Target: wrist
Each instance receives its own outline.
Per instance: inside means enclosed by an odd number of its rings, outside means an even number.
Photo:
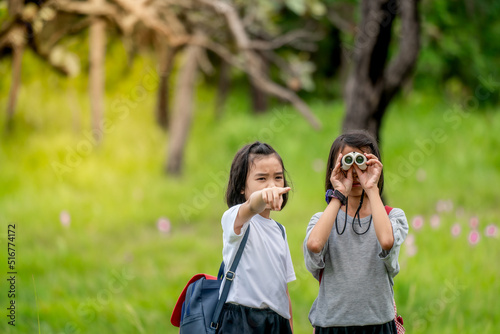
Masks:
[[[373,187],[365,189],[365,192],[368,197],[375,196],[373,195],[378,196],[379,194],[379,190],[378,186],[373,186]]]
[[[330,203],[332,199],[336,199],[340,201],[341,205],[346,205],[347,201],[347,198],[343,193],[336,189],[335,190],[329,189],[326,191],[325,198],[325,199],[328,205]]]
[[[263,211],[265,210],[267,204],[266,203],[263,198],[263,194],[262,191],[257,191],[253,193],[252,193],[249,198],[247,202],[248,202],[251,212],[255,214],[259,214]]]

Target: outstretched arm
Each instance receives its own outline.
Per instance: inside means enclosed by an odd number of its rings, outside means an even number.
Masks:
[[[273,187],[271,188],[266,188],[252,193],[246,202],[241,205],[234,223],[234,232],[239,235],[244,224],[251,219],[254,215],[259,214],[265,210],[269,206],[271,210],[279,211],[283,202],[283,195],[292,189],[289,187]]]

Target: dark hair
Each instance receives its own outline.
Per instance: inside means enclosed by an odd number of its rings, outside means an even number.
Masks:
[[[274,154],[281,164],[283,168],[283,173],[284,187],[288,186],[286,175],[286,171],[282,160],[279,154],[268,144],[257,141],[253,143],[246,145],[237,152],[234,158],[231,166],[228,184],[226,192],[226,202],[229,207],[246,202],[244,193],[242,194],[245,188],[248,173],[253,162],[256,158]],[[288,193],[284,193],[283,196],[282,208],[284,208],[288,199]]]
[[[353,130],[345,133],[336,138],[331,147],[327,164],[325,183],[325,191],[329,189],[333,189],[330,179],[331,173],[335,166],[338,155],[347,145],[361,150],[364,152],[374,154],[382,163],[380,152],[376,141],[366,130]],[[384,183],[384,175],[382,170],[378,183],[379,193],[382,194]]]

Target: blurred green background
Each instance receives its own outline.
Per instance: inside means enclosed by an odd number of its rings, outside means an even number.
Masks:
[[[183,170],[180,176],[167,175],[163,170],[170,136],[154,122],[158,79],[150,74],[157,68],[155,53],[145,50],[129,62],[127,50],[119,38],[109,39],[106,53],[105,119],[109,125],[102,142],[96,143],[91,133],[86,56],[88,36],[83,33],[64,41],[67,48],[82,56],[83,73],[73,77],[60,75],[32,52],[25,52],[22,61],[22,80],[16,110],[10,130],[4,113],[0,119],[0,245],[0,288],[0,333],[175,333],[179,330],[170,324],[171,311],[186,281],[197,272],[215,275],[222,257],[221,216],[226,209],[224,195],[230,164],[238,148],[256,139],[270,143],[282,156],[293,187],[288,207],[271,215],[286,227],[297,279],[289,284],[296,333],[312,333],[307,316],[319,286],[303,265],[302,244],[309,217],[324,209],[324,171],[331,143],[340,133],[345,112],[341,73],[330,77],[313,74],[316,89],[300,93],[323,126],[316,131],[289,105],[273,99],[266,113],[253,114],[246,76],[235,70],[222,117],[215,112],[217,88],[210,76],[198,77],[193,120],[187,143]],[[494,1],[421,1],[422,47],[411,83],[390,105],[381,128],[381,148],[386,178],[384,191],[387,204],[405,210],[411,229],[400,255],[401,272],[395,279],[395,299],[408,333],[497,333],[500,328],[500,283],[499,204],[500,164],[500,123],[498,59],[500,24],[495,18],[500,8]],[[8,224],[15,224],[16,280],[16,327],[8,324]],[[7,106],[12,67],[9,57],[0,59],[0,106]],[[291,0],[278,16],[284,23],[313,15],[296,8]],[[326,6],[336,3],[360,4],[356,1],[323,1]],[[126,113],[116,108],[118,102],[127,104]],[[2,19],[7,20],[5,2],[2,6]],[[320,59],[321,52],[310,57]]]

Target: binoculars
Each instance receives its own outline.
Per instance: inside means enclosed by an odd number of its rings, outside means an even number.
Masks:
[[[365,170],[367,167],[366,163],[367,159],[364,155],[364,154],[356,152],[352,152],[343,156],[341,165],[343,170],[349,170],[349,169],[353,163],[356,163],[361,170]]]

